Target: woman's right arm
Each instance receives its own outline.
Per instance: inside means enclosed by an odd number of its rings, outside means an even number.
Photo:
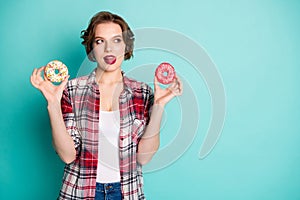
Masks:
[[[58,86],[53,85],[52,83],[45,78],[42,78],[41,74],[45,67],[42,67],[38,69],[34,69],[30,79],[33,86],[41,91],[47,101],[48,105],[47,107],[49,115],[52,131],[52,135],[53,145],[56,151],[62,160],[66,163],[70,163],[74,161],[76,157],[76,151],[74,142],[72,138],[67,131],[64,121],[62,113],[61,104],[61,100],[63,92],[68,80],[69,76]]]

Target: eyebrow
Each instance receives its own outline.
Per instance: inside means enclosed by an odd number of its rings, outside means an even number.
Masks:
[[[95,36],[95,39],[106,39],[103,37],[99,36]],[[122,35],[116,35],[111,38],[113,38],[122,37]]]

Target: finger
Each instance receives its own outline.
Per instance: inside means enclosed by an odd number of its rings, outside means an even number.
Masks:
[[[179,87],[178,82],[176,78],[176,76],[174,79],[167,89],[171,94],[172,92],[172,96],[176,96],[177,92],[178,94]]]
[[[157,77],[155,75],[154,80],[154,89],[157,90],[155,89],[159,88],[159,83]]]
[[[34,79],[36,75],[36,71],[37,69],[35,67],[30,77],[30,80],[33,80]]]
[[[168,88],[169,89],[172,91],[173,91],[177,88],[177,84],[176,79],[174,79]]]
[[[61,83],[59,86],[59,88],[63,90],[65,87],[67,83],[70,76],[69,74]]]
[[[36,76],[38,81],[42,81],[45,79],[43,79],[41,74],[45,67],[43,66],[39,68],[36,72]],[[43,72],[43,74],[44,74],[44,73]]]
[[[175,76],[174,80],[177,85],[180,86],[181,85],[181,81],[179,77],[177,76]]]
[[[179,77],[176,77],[177,85],[178,83],[178,89],[179,87],[181,91],[183,89],[183,85],[182,82]]]
[[[42,71],[42,69],[43,71],[45,67],[43,66],[39,68],[38,69],[36,72],[37,75],[40,75]]]
[[[181,95],[182,95],[183,91],[183,86],[182,81],[178,78],[180,77],[176,77],[177,86],[176,89],[176,96]]]
[[[177,83],[176,78],[175,78],[172,83],[171,86],[171,87],[175,88],[177,85]]]
[[[30,77],[30,81],[33,86],[38,89],[38,84],[36,84],[35,80],[36,82],[35,77],[35,76],[33,73]]]
[[[183,93],[184,87],[182,82],[181,79],[178,78],[179,85],[180,91],[180,95]]]
[[[31,74],[30,80],[33,86],[37,88],[38,90],[39,88],[39,87],[41,80],[40,82],[38,75],[37,77],[38,71],[39,70],[35,68],[33,71],[32,76]]]
[[[32,74],[33,75],[35,75],[37,70],[38,69],[34,68]]]
[[[36,79],[36,75],[37,69],[35,67],[31,75],[31,77],[34,79],[32,80]]]

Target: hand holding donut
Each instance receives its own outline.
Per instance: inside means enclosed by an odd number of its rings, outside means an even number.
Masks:
[[[69,76],[67,73],[64,73],[64,76],[60,75],[58,76],[61,78],[55,77],[56,72],[52,73],[49,69],[49,67],[53,66],[57,61],[52,61],[47,64],[47,65],[34,70],[30,78],[31,83],[33,86],[41,91],[48,102],[49,103],[60,103],[63,91],[67,83]],[[50,80],[57,82],[59,82],[59,80],[63,80],[62,81],[60,85],[54,85]],[[44,77],[42,77],[42,71],[44,71]],[[49,79],[49,74],[51,74],[51,75]],[[60,66],[61,61],[58,65]],[[47,69],[48,67],[48,70],[44,70]],[[54,68],[52,69],[55,70]],[[56,73],[59,74],[61,73]]]
[[[177,76],[175,72],[174,68],[171,64],[167,63],[161,63],[156,70],[155,74],[154,87],[155,91],[154,98],[154,103],[157,104],[163,105],[163,106],[176,96],[182,95],[183,91],[183,86],[181,80]],[[167,84],[171,84],[165,89],[161,88],[158,83]]]

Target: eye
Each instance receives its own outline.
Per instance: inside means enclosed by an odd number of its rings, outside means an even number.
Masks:
[[[122,40],[121,38],[118,38],[114,39],[114,41],[115,43],[119,43],[123,41]]]
[[[104,42],[104,40],[103,39],[99,39],[94,42],[97,44],[103,44]]]

